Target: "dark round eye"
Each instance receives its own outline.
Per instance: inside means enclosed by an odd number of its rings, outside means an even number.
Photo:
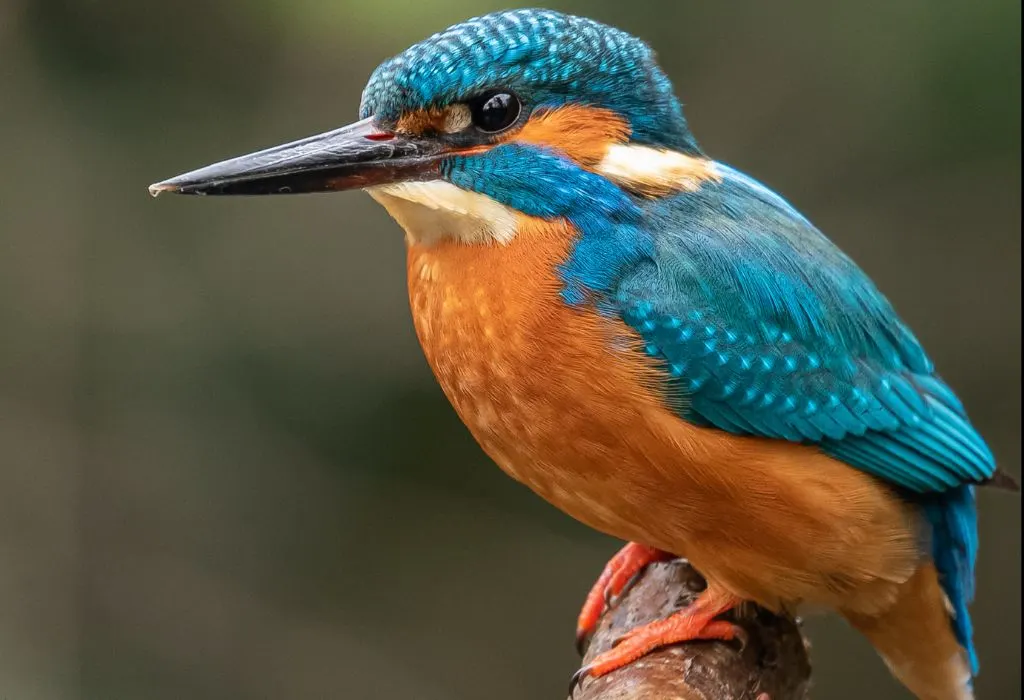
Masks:
[[[513,124],[521,113],[521,103],[516,96],[507,92],[495,92],[485,94],[473,100],[469,104],[473,124],[483,132],[492,133],[500,132]]]

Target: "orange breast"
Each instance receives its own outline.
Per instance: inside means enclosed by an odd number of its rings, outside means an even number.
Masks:
[[[449,400],[487,453],[508,473],[583,521],[606,530],[610,525],[598,516],[601,484],[606,481],[607,456],[616,453],[620,435],[645,411],[654,410],[662,404],[655,391],[655,369],[633,350],[639,340],[624,324],[564,305],[557,295],[561,287],[554,270],[565,257],[574,234],[566,225],[526,221],[510,245],[467,245],[446,241],[430,246],[410,245],[408,257],[409,292],[416,329],[427,358]]]
[[[562,303],[556,268],[565,258],[575,234],[566,225],[525,219],[510,245],[468,245],[444,241],[428,246],[410,243],[407,262],[410,299],[418,337],[444,392],[483,448],[502,469],[575,518],[621,539],[637,541],[689,557],[700,570],[741,596],[768,604],[805,599],[832,604],[862,594],[864,607],[880,605],[894,594],[890,584],[909,576],[918,561],[912,518],[896,498],[871,478],[802,445],[743,437],[691,425],[666,408],[658,367],[640,350],[638,336],[620,321]]]

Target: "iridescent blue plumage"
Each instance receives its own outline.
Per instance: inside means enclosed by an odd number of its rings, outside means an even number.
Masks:
[[[511,143],[501,145],[479,154],[448,159],[442,165],[442,172],[446,179],[462,188],[481,193],[528,215],[548,219],[566,218],[577,230],[587,233],[576,243],[572,261],[563,269],[564,288],[561,296],[569,303],[580,303],[596,294],[607,294],[612,290],[625,266],[655,255],[653,239],[645,227],[641,205],[614,184],[548,149]]]
[[[627,33],[592,20],[541,9],[524,9],[486,15],[463,22],[434,35],[379,65],[364,90],[360,111],[361,117],[374,115],[383,122],[393,121],[408,110],[445,106],[466,99],[482,91],[499,87],[514,90],[531,108],[575,102],[605,107],[629,119],[635,142],[663,145],[691,153],[699,150],[688,129],[670,83],[656,63],[651,49],[643,42]]]
[[[699,190],[653,200],[639,200],[550,150],[509,143],[479,154],[452,159],[444,164],[445,177],[458,186],[481,193],[532,216],[567,219],[582,233],[561,272],[567,304],[596,303],[604,312],[618,314],[644,338],[647,352],[664,362],[667,395],[674,397],[679,414],[691,422],[731,432],[815,444],[831,456],[883,479],[921,503],[932,526],[932,554],[953,609],[956,635],[976,666],[967,607],[972,595],[977,540],[973,485],[990,479],[996,471],[993,456],[971,425],[956,395],[938,376],[920,344],[865,273],[777,194],[738,172],[719,164],[720,182],[706,182]]]
[[[973,493],[968,485],[986,481],[996,473],[993,456],[970,423],[954,393],[936,375],[922,347],[866,275],[781,198],[745,176],[724,167],[722,182],[648,205],[655,253],[624,271],[614,297],[623,317],[646,340],[648,352],[665,362],[667,382],[677,389],[679,413],[690,421],[732,432],[816,444],[826,453],[885,480],[921,500],[933,527],[933,556],[954,609],[957,636],[975,661],[966,606],[971,594],[977,541]]]

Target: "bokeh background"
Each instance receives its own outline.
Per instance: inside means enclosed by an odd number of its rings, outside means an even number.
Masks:
[[[206,0],[202,3],[110,0],[0,0],[0,696],[9,700],[267,698],[561,699],[577,660],[571,644],[575,614],[586,590],[618,543],[594,533],[539,501],[489,463],[447,405],[418,350],[407,309],[402,235],[365,194],[241,200],[149,199],[146,184],[214,160],[331,128],[354,118],[363,82],[378,62],[450,23],[500,7],[485,1]],[[781,190],[868,270],[916,330],[1010,473],[1020,474],[1021,331],[1020,4],[1015,0],[632,2],[580,0],[551,4],[624,27],[655,44],[706,150]],[[1020,697],[1020,498],[984,490],[976,633],[984,668],[977,685],[981,699]],[[817,699],[906,698],[866,644],[834,617],[810,620]]]

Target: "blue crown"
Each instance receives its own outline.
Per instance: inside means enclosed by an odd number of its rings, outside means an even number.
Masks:
[[[633,130],[633,141],[665,145],[685,150],[697,150],[668,79],[655,62],[654,53],[644,42],[622,31],[588,19],[540,9],[523,9],[490,14],[463,22],[434,35],[381,64],[372,75],[363,93],[360,113],[362,118],[374,115],[382,122],[395,122],[403,112],[443,106],[464,100],[491,87],[514,90],[529,108],[556,106],[572,101],[611,109],[626,118]]]

